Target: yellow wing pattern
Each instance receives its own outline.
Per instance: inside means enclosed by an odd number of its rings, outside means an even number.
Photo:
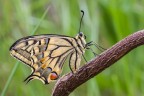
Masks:
[[[31,67],[32,71],[31,75],[30,75],[24,80],[28,82],[34,79],[38,79],[42,81],[44,84],[48,84],[50,82],[55,80],[59,78],[60,73],[62,72],[62,68],[65,61],[68,56],[70,55],[69,63],[71,71],[74,72],[79,68],[79,67],[81,59],[81,55],[84,54],[85,41],[83,37],[82,36],[78,34],[75,38],[61,35],[44,35],[30,36],[20,39],[13,44],[10,49],[10,52],[12,56],[26,64]]]

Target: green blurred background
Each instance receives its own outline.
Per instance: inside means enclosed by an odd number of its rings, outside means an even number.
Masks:
[[[105,48],[108,48],[128,35],[136,31],[140,30],[144,28],[144,0],[0,0],[0,91],[1,95],[6,96],[50,96],[51,93],[54,86],[55,82],[48,85],[43,85],[39,80],[35,80],[26,85],[23,81],[31,72],[30,68],[19,62],[9,55],[9,50],[10,46],[18,39],[28,35],[41,34],[59,34],[71,36],[75,36],[78,32],[79,27],[79,23],[81,15],[80,10],[84,10],[85,14],[81,30],[87,37],[87,41],[93,41]],[[73,92],[69,96],[144,96],[144,62],[143,58],[144,50],[144,46],[141,46],[131,52],[125,56],[115,64],[87,82],[79,87]],[[94,57],[90,51],[86,51],[85,57],[89,60]],[[64,67],[63,74],[70,72],[67,62]],[[92,48],[98,53],[101,53],[94,47]],[[85,63],[83,59],[82,64]]]

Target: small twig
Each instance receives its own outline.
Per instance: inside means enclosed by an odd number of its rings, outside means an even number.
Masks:
[[[141,30],[125,38],[110,48],[105,51],[95,58],[86,64],[78,70],[75,74],[69,73],[66,75],[60,78],[57,82],[53,91],[52,95],[55,96],[67,96],[75,89],[79,86],[87,81],[101,72],[105,69],[113,64],[117,61],[122,57],[128,53],[128,52],[137,47],[144,44],[144,30]]]

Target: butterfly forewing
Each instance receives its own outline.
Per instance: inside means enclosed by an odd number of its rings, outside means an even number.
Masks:
[[[20,39],[13,44],[10,49],[10,52],[12,56],[26,64],[32,68],[32,72],[30,76],[27,77],[25,81],[29,82],[30,81],[34,79],[38,79],[42,81],[42,82],[46,84],[58,78],[62,70],[62,67],[69,54],[70,56],[69,64],[72,71],[75,72],[78,68],[80,64],[81,58],[81,56],[84,52],[84,47],[81,47],[84,45],[82,41],[77,42],[78,38],[77,36],[76,38],[60,35],[38,35],[36,36],[31,36]],[[84,42],[85,44],[85,41]]]

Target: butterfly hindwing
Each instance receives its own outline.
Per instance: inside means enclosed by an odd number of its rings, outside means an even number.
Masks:
[[[76,51],[72,52],[74,53],[71,53],[69,60],[69,66],[71,70],[73,73],[76,72],[76,71],[79,67],[80,66],[81,58],[80,54]]]
[[[51,35],[52,36],[48,35],[50,36],[32,36],[24,38],[23,38],[19,40],[15,43],[14,43],[10,49],[11,53],[11,55],[28,65],[32,68],[32,74],[25,79],[28,81],[30,81],[34,79],[38,79],[45,83],[49,83],[53,78],[53,80],[58,78],[60,73],[61,73],[62,67],[65,60],[70,53],[74,51],[74,47],[72,46],[72,42],[73,38],[61,36]]]

